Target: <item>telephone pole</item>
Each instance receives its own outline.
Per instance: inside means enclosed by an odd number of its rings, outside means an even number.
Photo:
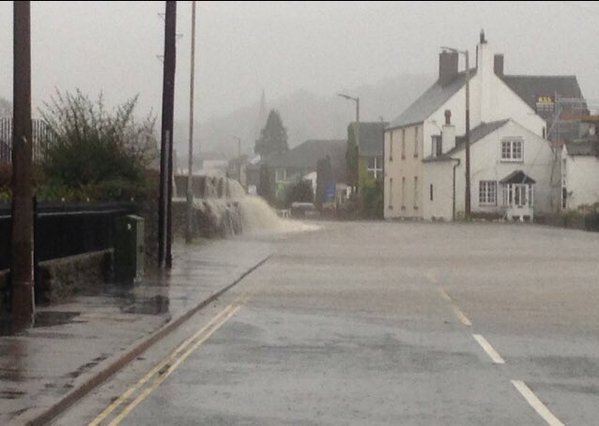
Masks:
[[[12,174],[12,247],[11,255],[12,317],[24,322],[33,322],[34,314],[34,261],[33,252],[34,248],[33,221],[32,148],[31,93],[30,1],[13,1],[14,34],[13,47],[13,95],[14,109],[13,113]]]
[[[465,98],[466,96],[465,105],[465,220],[471,220],[471,182],[470,149],[470,82],[469,54],[468,50],[460,50],[453,48],[444,46],[442,49],[464,55],[465,59],[465,75],[466,79],[465,88]],[[484,32],[481,35],[481,44],[484,39]]]
[[[193,153],[193,139],[194,117],[194,83],[195,53],[195,35],[196,13],[196,1],[192,1],[192,13],[191,50],[190,88],[190,95],[189,140],[188,163],[187,196],[187,209],[186,232],[186,236],[185,237],[186,243],[191,243],[193,238]]]
[[[159,205],[159,257],[159,267],[164,268],[172,268],[172,254],[171,250],[172,238],[172,211],[171,207],[173,178],[173,132],[174,96],[176,53],[176,1],[166,1],[165,26],[165,37],[163,83],[161,136],[160,190]]]

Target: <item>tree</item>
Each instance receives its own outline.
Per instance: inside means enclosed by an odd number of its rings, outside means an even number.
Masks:
[[[133,97],[111,111],[106,111],[101,93],[95,102],[78,90],[74,93],[62,93],[58,91],[41,112],[43,120],[50,129],[51,139],[45,146],[44,159],[42,163],[43,171],[51,186],[63,187],[87,193],[88,198],[112,199],[129,197],[138,192],[143,186],[145,178],[145,168],[154,158],[157,152],[157,143],[154,133],[155,118],[149,116],[139,124],[135,119],[134,112],[138,97]]]
[[[289,207],[294,202],[306,202],[310,203],[314,201],[314,196],[312,188],[312,183],[307,180],[302,180],[289,187],[287,194],[286,201],[286,206]]]
[[[289,150],[287,142],[287,132],[282,122],[279,112],[276,110],[271,110],[267,119],[265,127],[261,131],[261,135],[255,144],[255,153],[260,155],[262,158],[266,158],[272,154],[285,152]]]
[[[382,179],[378,179],[371,181],[367,181],[362,189],[362,217],[369,219],[382,219],[383,217],[384,206],[383,187],[383,183]]]
[[[265,199],[268,202],[272,204],[275,199],[275,193],[274,182],[271,171],[267,164],[262,164],[260,168],[260,175],[259,184],[257,190],[258,195]]]

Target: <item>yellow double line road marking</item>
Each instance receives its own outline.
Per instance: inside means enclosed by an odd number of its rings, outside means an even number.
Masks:
[[[244,303],[249,299],[249,295],[239,296],[234,303],[229,305],[214,317],[202,328],[182,343],[172,352],[154,367],[134,385],[129,388],[114,401],[103,410],[93,421],[89,423],[89,426],[97,426],[133,395],[137,391],[153,378],[153,381],[108,424],[112,426],[117,425],[140,403],[154,390],[198,347],[202,344],[234,315],[235,315],[242,305],[234,306],[235,302],[240,301]]]

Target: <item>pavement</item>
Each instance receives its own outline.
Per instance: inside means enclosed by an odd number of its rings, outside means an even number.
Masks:
[[[34,327],[15,334],[0,336],[0,424],[45,424],[184,322],[203,307],[211,303],[269,258],[272,253],[272,245],[265,241],[241,239],[206,241],[190,247],[176,243],[173,250],[173,270],[166,272],[147,272],[143,283],[127,287],[107,285],[91,294],[82,294],[65,303],[37,310]]]

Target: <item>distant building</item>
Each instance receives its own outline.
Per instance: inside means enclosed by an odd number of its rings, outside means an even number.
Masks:
[[[586,136],[568,141],[564,144],[561,154],[561,161],[562,191],[561,206],[563,210],[570,210],[584,208],[589,208],[599,203],[599,136],[597,130],[597,125],[599,122],[599,116],[592,116],[586,119],[591,125],[589,132]]]
[[[368,182],[383,178],[383,153],[384,149],[383,145],[385,128],[388,123],[384,122],[359,122],[359,129],[358,166],[358,187],[361,188]],[[352,137],[355,141],[355,134],[357,126],[357,122],[352,122],[348,127],[348,139]]]
[[[555,107],[560,99],[582,97],[576,78],[572,76],[511,76],[503,74],[504,55],[495,55],[482,32],[476,49],[475,68],[470,70],[470,122],[472,150],[471,155],[471,207],[474,214],[494,213],[508,215],[518,211],[512,208],[517,204],[522,217],[532,218],[533,210],[539,212],[558,211],[560,198],[559,148],[547,138],[561,133],[555,131]],[[465,168],[463,139],[465,132],[465,111],[466,73],[458,71],[458,52],[444,50],[439,56],[439,79],[401,114],[386,127],[385,134],[385,178],[384,182],[385,218],[437,218],[450,220],[455,216],[463,216],[465,209]],[[578,128],[561,129],[562,138],[566,132],[576,133]],[[450,122],[446,120],[447,113],[451,118]]]
[[[288,187],[302,180],[314,181],[314,174],[317,170],[318,161],[329,157],[331,164],[333,178],[336,183],[346,183],[346,165],[345,158],[346,140],[309,140],[284,153],[279,153],[248,166],[248,185],[259,186],[259,175],[261,166],[266,164],[271,172],[276,197],[282,201]]]
[[[34,163],[42,160],[44,155],[44,144],[50,142],[52,138],[52,133],[44,121],[40,119],[32,119],[33,156]],[[12,163],[12,152],[13,140],[12,136],[13,130],[13,119],[10,117],[0,118],[0,163]]]
[[[193,164],[199,165],[199,172],[210,175],[225,176],[227,172],[228,165],[228,161],[225,155],[219,152],[213,151],[207,151],[199,153],[196,160]]]

